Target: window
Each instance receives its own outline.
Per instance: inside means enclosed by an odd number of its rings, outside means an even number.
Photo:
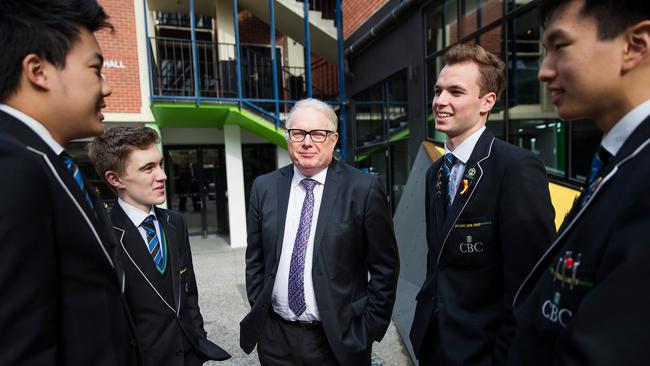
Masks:
[[[508,0],[506,4],[509,14],[503,15],[503,2],[498,0],[455,0],[442,1],[425,14],[427,48],[425,60],[427,74],[426,81],[426,110],[427,138],[439,143],[446,141],[446,136],[436,131],[431,105],[436,78],[442,67],[442,58],[447,48],[461,41],[467,44],[478,44],[493,53],[498,55],[506,62],[507,80],[505,92],[493,109],[487,123],[488,130],[498,137],[520,147],[531,150],[543,161],[549,174],[554,179],[578,185],[585,180],[595,151],[602,137],[601,133],[591,121],[564,122],[558,117],[545,84],[539,81],[537,75],[545,54],[541,43],[542,29],[539,19],[539,12],[534,0]]]
[[[405,71],[401,71],[358,94],[353,97],[356,113],[356,144],[355,155],[357,167],[370,174],[378,174],[387,191],[388,198],[394,213],[404,188],[410,168],[408,141],[410,134],[408,123],[408,97]]]

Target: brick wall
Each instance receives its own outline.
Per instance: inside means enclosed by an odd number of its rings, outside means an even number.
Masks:
[[[379,8],[385,4],[388,0],[343,0],[342,3],[343,21],[344,27],[343,29],[344,39],[346,39],[362,26],[366,20],[372,16]]]
[[[111,113],[140,113],[141,108],[140,78],[138,61],[134,6],[134,0],[98,0],[109,16],[109,20],[115,29],[114,33],[103,30],[96,34],[99,43],[106,61],[103,71],[112,90],[112,95],[106,99],[107,107],[105,111]]]

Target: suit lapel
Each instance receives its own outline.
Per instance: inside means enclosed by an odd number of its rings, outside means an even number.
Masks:
[[[580,207],[578,202],[574,202],[574,206],[562,225],[554,241],[530,272],[520,286],[513,300],[513,307],[515,306],[520,295],[531,279],[535,279],[539,277],[539,272],[546,268],[543,264],[554,258],[561,246],[559,243],[563,241],[571,229],[599,195],[602,190],[608,183],[618,172],[620,167],[629,160],[634,158],[643,149],[650,149],[650,116],[647,117],[627,139],[617,154],[603,170],[603,178],[600,183],[595,189],[591,196],[584,206]]]
[[[164,297],[160,291],[155,285],[157,282],[155,277],[158,273],[154,263],[138,230],[122,209],[119,204],[115,204],[112,209],[110,215],[117,237],[124,252],[148,285],[158,296],[164,303],[169,308],[174,312],[177,312],[172,305]]]
[[[293,175],[293,163],[280,170],[281,175],[277,182],[277,229],[276,252],[276,262],[278,264],[281,253],[287,212],[289,196],[291,187],[291,183]]]
[[[342,169],[339,163],[338,163],[333,159],[328,169],[325,182],[323,193],[319,210],[319,215],[316,222],[316,230],[314,238],[314,247],[313,252],[315,258],[318,254],[319,247],[325,230],[333,213],[340,186],[339,180]]]
[[[483,175],[483,170],[481,163],[486,159],[490,157],[492,147],[495,137],[486,129],[477,142],[468,161],[453,203],[446,217],[441,231],[442,239],[441,248],[438,257],[438,262],[442,255],[446,241],[450,233],[458,219],[471,199],[480,182]],[[465,178],[468,183],[468,189],[464,192],[464,187],[462,182]]]
[[[446,201],[445,193],[447,189],[444,180],[443,163],[442,165],[442,158],[439,162],[439,166],[436,171],[435,177],[433,197],[431,201],[433,205],[433,212],[435,212],[435,224],[436,234],[433,236],[440,239],[435,242],[442,244],[442,234],[444,227],[445,219],[447,214],[446,209]],[[439,251],[440,247],[439,245],[437,249]]]
[[[114,246],[111,242],[105,242],[105,240],[112,239],[106,229],[111,227],[97,220],[100,215],[88,205],[83,193],[74,180],[73,176],[66,168],[61,160],[47,144],[33,131],[23,123],[12,116],[0,110],[0,130],[4,130],[11,136],[16,139],[21,143],[30,151],[40,156],[44,161],[47,168],[61,186],[65,194],[69,196],[83,216],[84,220],[91,230],[96,241],[111,267],[115,269],[115,265],[112,257]],[[93,192],[89,192],[92,200],[94,198],[95,202],[99,202]],[[97,210],[103,209],[103,205],[97,206]]]
[[[180,307],[182,294],[180,276],[180,250],[181,246],[179,233],[175,225],[171,221],[170,215],[166,212],[156,207],[155,210],[158,220],[166,240],[168,257],[168,262],[170,273],[172,279],[173,299],[177,313],[180,312]]]

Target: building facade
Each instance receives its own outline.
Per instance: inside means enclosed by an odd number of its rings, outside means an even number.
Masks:
[[[329,0],[302,2],[291,0],[260,1],[256,0],[99,0],[115,28],[115,32],[101,31],[97,36],[105,57],[104,72],[112,89],[112,96],[106,99],[105,127],[129,124],[146,125],[157,130],[161,136],[161,149],[165,158],[167,207],[181,212],[185,217],[191,234],[228,234],[232,246],[246,246],[245,214],[250,188],[255,177],[290,163],[284,132],[284,117],[295,101],[309,96],[328,101],[341,115],[343,100],[339,85],[343,79],[338,70],[343,48],[342,29],[338,29],[342,12],[341,1]],[[85,150],[88,141],[75,141],[67,147],[108,205],[114,204],[115,197],[93,170]],[[337,156],[345,157],[345,147],[338,146]]]
[[[506,63],[507,87],[489,118],[487,127],[499,138],[536,153],[545,164],[551,183],[550,187],[557,214],[556,224],[560,223],[578,189],[587,176],[591,161],[591,153],[599,144],[602,134],[590,121],[564,122],[557,117],[549,93],[536,76],[546,51],[541,44],[542,26],[539,21],[538,2],[533,0],[389,0],[345,40],[345,49],[349,110],[350,152],[358,166],[379,173],[391,192],[393,207],[397,204],[422,141],[430,141],[442,148],[445,135],[436,132],[432,112],[433,86],[443,65],[442,58],[447,49],[456,44],[478,44],[501,57]]]

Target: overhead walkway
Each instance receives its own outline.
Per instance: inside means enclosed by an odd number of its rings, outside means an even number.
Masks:
[[[287,144],[284,134],[284,128],[277,126],[257,113],[237,106],[232,104],[202,104],[198,106],[194,104],[184,103],[157,102],[150,105],[158,125],[162,128],[173,128],[177,127],[190,128],[200,128],[213,127],[222,128],[226,125],[237,125],[262,138],[280,147],[287,148]]]

